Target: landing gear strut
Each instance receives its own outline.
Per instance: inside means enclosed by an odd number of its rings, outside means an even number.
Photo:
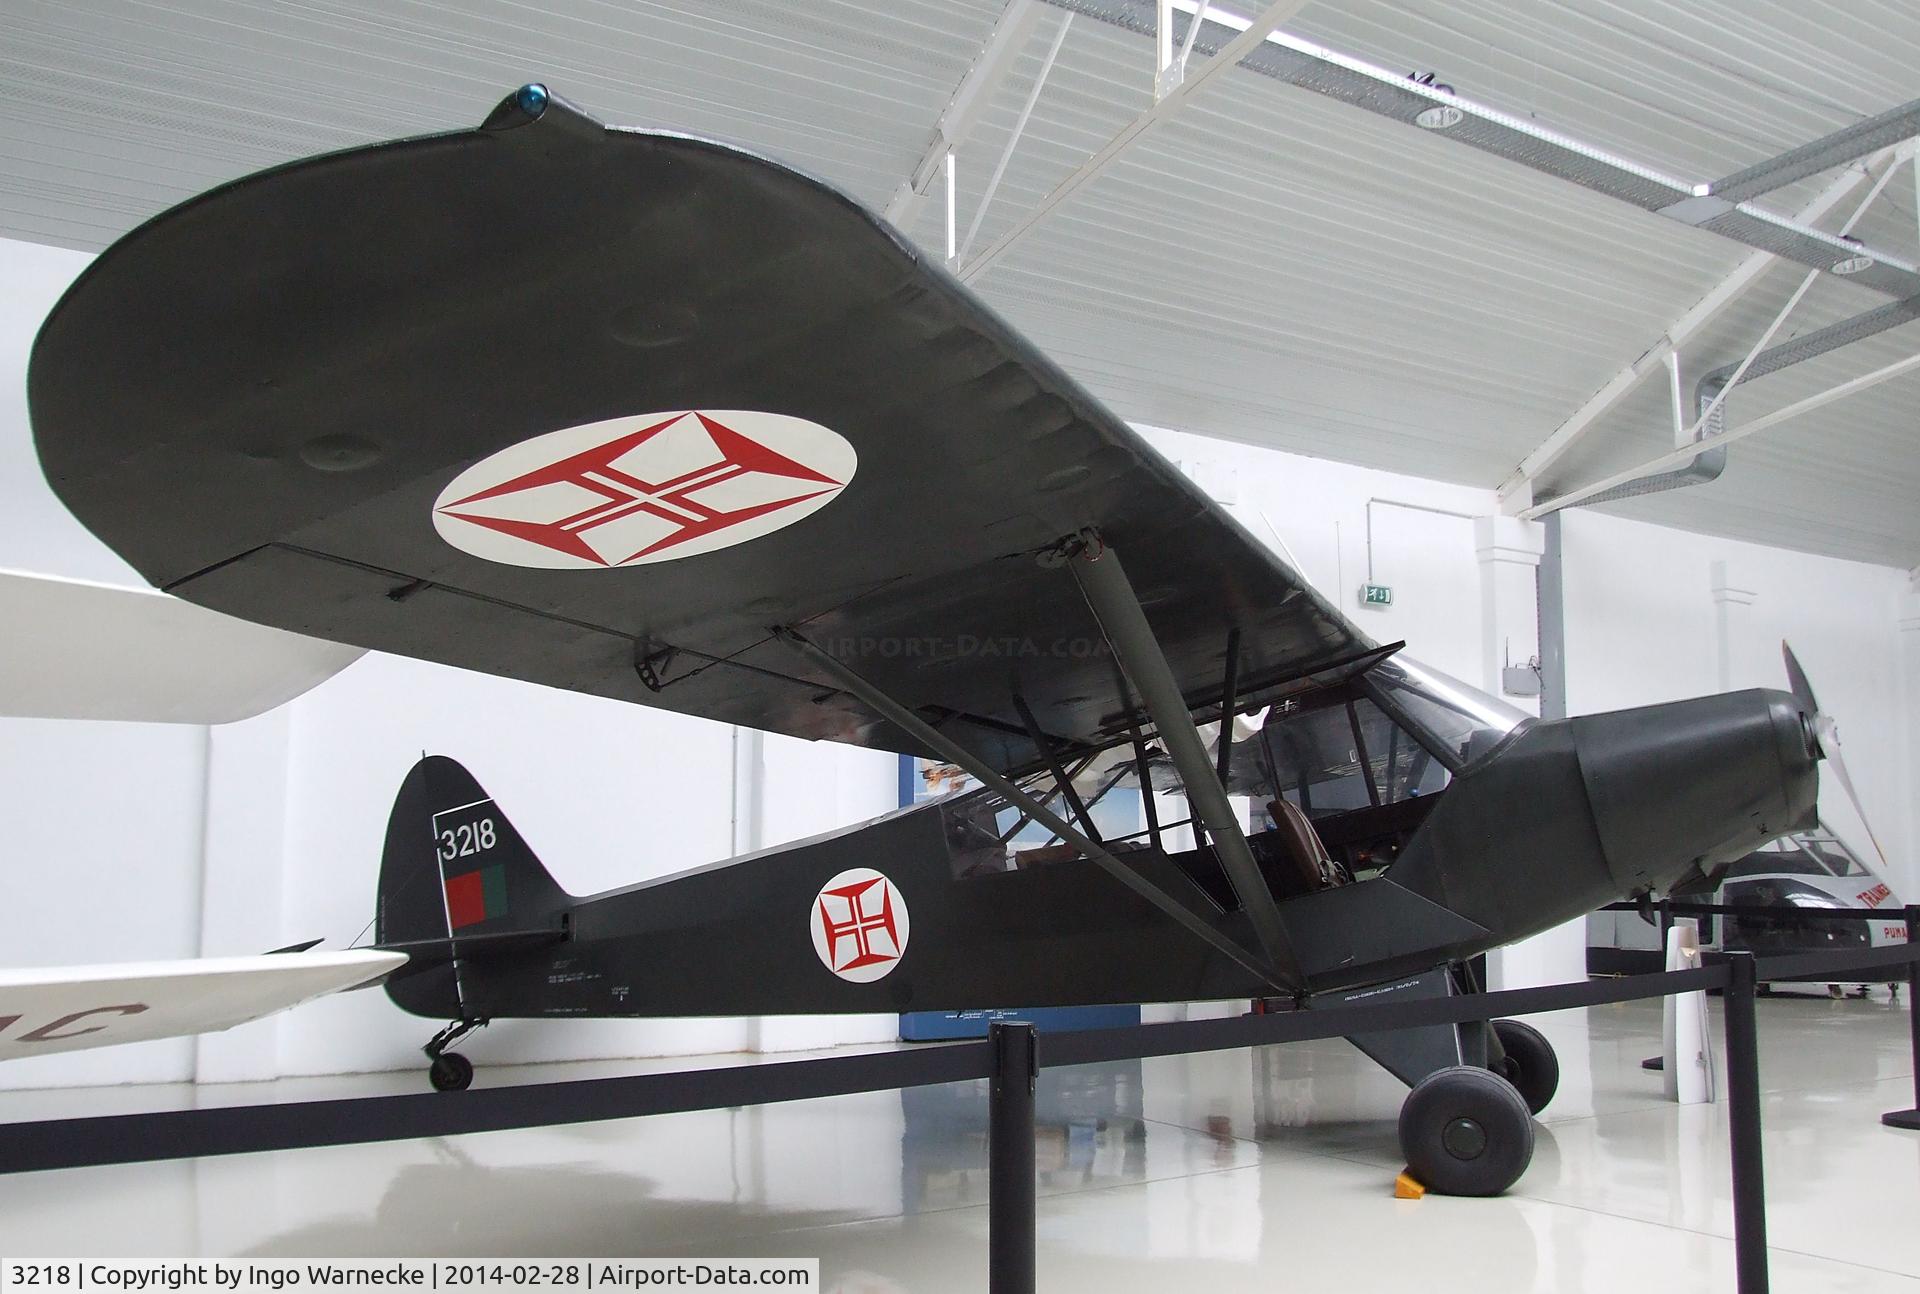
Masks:
[[[462,1019],[451,1022],[421,1049],[430,1059],[429,1077],[434,1090],[442,1092],[465,1090],[471,1085],[474,1069],[471,1061],[465,1056],[446,1050],[470,1032],[487,1024],[488,1019]]]
[[[1399,1140],[1412,1177],[1437,1194],[1496,1196],[1511,1187],[1526,1170],[1534,1151],[1535,1131],[1532,1117],[1554,1097],[1560,1070],[1551,1045],[1537,1030],[1517,1020],[1415,1026],[1394,1032],[1353,1035],[1348,1040],[1411,1087],[1398,1121]],[[1406,1000],[1454,996],[1477,990],[1472,976],[1443,967],[1391,987]],[[1326,995],[1336,1005],[1349,1005],[1357,994]]]

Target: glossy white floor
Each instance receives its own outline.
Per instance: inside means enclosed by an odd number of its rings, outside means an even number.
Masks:
[[[1559,1047],[1564,1083],[1544,1117],[1532,1170],[1505,1199],[1394,1201],[1396,1082],[1342,1044],[1328,1043],[1046,1072],[1039,1095],[1042,1289],[1238,1291],[1400,1289],[1440,1292],[1732,1289],[1725,1106],[1673,1107],[1638,1060],[1658,1050],[1658,1004],[1637,1003],[1537,1019]],[[0,1177],[0,1253],[148,1255],[603,1255],[818,1256],[827,1288],[848,1294],[985,1288],[985,1096],[978,1083],[770,1107],[359,1147]],[[1878,1114],[1913,1100],[1906,1014],[1879,991],[1871,1002],[1779,997],[1760,1003],[1770,1232],[1775,1290],[1920,1290],[1920,1135],[1882,1128]],[[418,1088],[420,1074],[186,1091],[154,1088],[5,1094],[0,1119]],[[605,1066],[482,1072],[489,1083],[609,1072]]]

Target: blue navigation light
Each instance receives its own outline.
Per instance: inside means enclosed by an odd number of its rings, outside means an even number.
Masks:
[[[529,117],[539,117],[549,102],[549,92],[543,84],[531,83],[521,87],[516,93],[515,100],[517,107]]]

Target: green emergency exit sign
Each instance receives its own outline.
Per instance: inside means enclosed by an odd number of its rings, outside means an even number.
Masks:
[[[1384,607],[1392,604],[1392,592],[1391,587],[1383,584],[1365,583],[1361,590],[1361,603],[1366,606]]]

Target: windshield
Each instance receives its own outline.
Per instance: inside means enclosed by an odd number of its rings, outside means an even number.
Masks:
[[[1367,672],[1362,684],[1384,707],[1400,713],[1437,746],[1439,754],[1457,768],[1469,764],[1533,716],[1439,671],[1398,654]]]
[[[1801,848],[1820,862],[1826,870],[1839,877],[1865,877],[1873,874],[1857,860],[1835,836],[1822,832],[1796,833],[1791,839]]]
[[[1754,876],[1771,874],[1828,875],[1844,878],[1872,877],[1874,873],[1862,864],[1838,838],[1823,825],[1815,830],[1795,833],[1768,842],[1732,865],[1725,874],[1730,877]]]
[[[1401,801],[1442,791],[1449,780],[1448,768],[1370,700],[1359,697],[1308,707],[1275,710],[1257,737],[1245,745],[1255,745],[1268,771],[1267,784],[1312,817]]]

